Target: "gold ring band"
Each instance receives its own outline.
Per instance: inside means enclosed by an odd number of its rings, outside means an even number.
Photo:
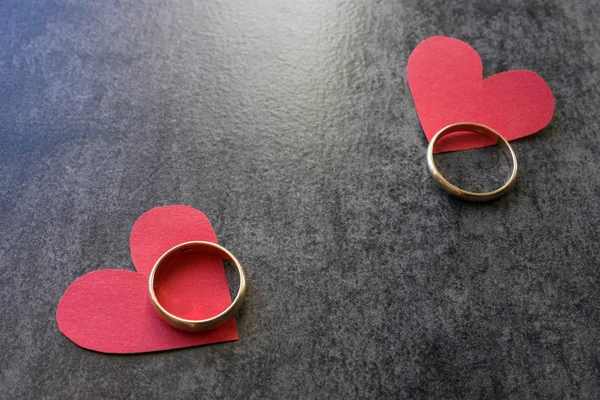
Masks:
[[[429,172],[436,183],[446,191],[457,198],[475,202],[482,202],[495,199],[505,194],[515,181],[517,173],[517,158],[512,148],[509,143],[502,135],[491,128],[480,124],[466,122],[462,122],[446,126],[440,130],[432,139],[429,144],[427,152],[427,164]],[[509,179],[499,188],[489,192],[472,192],[461,189],[447,181],[438,170],[435,164],[433,156],[435,144],[440,139],[451,133],[467,131],[481,134],[490,138],[497,142],[497,143],[509,160],[512,170]]]
[[[241,265],[234,255],[223,247],[215,243],[202,241],[192,241],[177,245],[166,252],[157,260],[150,274],[149,281],[149,293],[151,301],[155,309],[162,318],[169,324],[178,329],[189,331],[199,331],[213,328],[233,317],[241,306],[245,298],[246,292],[246,280],[244,271]],[[221,256],[223,259],[230,260],[235,264],[239,277],[239,289],[235,298],[227,309],[215,316],[207,319],[199,320],[191,320],[178,317],[170,313],[161,305],[156,296],[154,288],[156,272],[174,256],[183,252],[194,251],[193,250]]]

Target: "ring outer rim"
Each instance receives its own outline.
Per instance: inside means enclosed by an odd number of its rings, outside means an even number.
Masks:
[[[427,151],[427,165],[429,173],[435,182],[444,190],[454,197],[473,202],[484,202],[496,199],[504,195],[512,186],[515,182],[518,170],[518,164],[516,155],[511,145],[500,133],[485,125],[471,122],[460,122],[452,124],[446,126],[437,132],[429,143]],[[510,154],[512,166],[512,171],[508,179],[500,188],[487,192],[473,192],[462,189],[451,183],[440,173],[435,164],[433,157],[433,153],[434,147],[438,139],[452,133],[459,132],[447,132],[458,126],[466,127],[465,131],[469,131],[487,136],[485,131],[497,137],[503,144]]]
[[[237,259],[230,251],[216,243],[205,241],[189,241],[177,245],[166,251],[156,262],[153,267],[149,277],[149,291],[150,299],[154,309],[163,320],[175,328],[186,331],[201,331],[213,329],[233,317],[243,304],[246,294],[246,279],[244,269]],[[202,247],[206,246],[211,247],[221,253],[225,254],[236,266],[240,280],[238,292],[235,298],[229,306],[222,312],[208,319],[194,320],[179,317],[167,311],[160,303],[156,297],[154,289],[154,283],[156,272],[160,267],[162,262],[172,254],[188,246]]]

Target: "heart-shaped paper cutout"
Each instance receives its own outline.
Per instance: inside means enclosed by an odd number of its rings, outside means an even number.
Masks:
[[[434,36],[423,41],[414,50],[409,59],[407,70],[407,79],[419,118],[428,141],[441,129],[450,124],[461,122],[473,122],[489,126],[499,132],[508,140],[518,139],[538,132],[549,124],[554,111],[554,100],[551,90],[545,81],[531,70],[517,70],[500,73],[482,80],[483,66],[479,55],[470,45],[457,39],[440,36]],[[462,150],[487,146],[495,144],[483,135],[460,132],[443,138],[436,146],[435,152]]]
[[[84,348],[106,353],[140,353],[173,349],[239,339],[234,318],[214,329],[195,333],[184,332],[173,328],[160,319],[150,303],[148,292],[148,276],[156,260],[165,252],[176,245],[187,241],[198,240],[217,242],[217,238],[207,217],[199,211],[187,206],[169,206],[152,209],[139,218],[132,229],[130,240],[132,259],[137,272],[121,270],[102,270],[89,273],[81,277],[71,284],[59,303],[56,316],[60,331],[78,345]],[[184,268],[186,276],[179,275],[174,282],[161,282],[169,296],[166,308],[177,315],[189,315],[189,304],[203,304],[201,309],[194,308],[194,317],[205,318],[215,315],[229,306],[231,299],[222,261],[216,257],[207,256],[199,260],[195,259],[196,268]],[[174,290],[168,290],[172,284],[179,284]]]

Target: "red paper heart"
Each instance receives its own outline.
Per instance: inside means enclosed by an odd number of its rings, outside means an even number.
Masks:
[[[514,140],[537,132],[549,124],[554,111],[554,99],[547,83],[534,72],[526,70],[517,70],[496,74],[482,81],[483,66],[480,58],[476,51],[466,43],[450,37],[434,36],[423,41],[414,50],[409,59],[407,70],[408,82],[419,118],[428,141],[441,129],[447,125],[459,122],[473,122],[486,125],[498,131],[508,140]],[[478,134],[462,132],[445,137],[436,145],[436,152],[462,150],[486,146],[494,144],[490,139]]]
[[[187,241],[198,240],[218,242],[213,229],[205,214],[188,206],[167,206],[153,209],[142,215],[136,222],[131,232],[130,245],[133,263],[138,272],[119,270],[101,270],[86,274],[71,284],[59,303],[56,316],[60,331],[78,345],[91,350],[108,353],[138,353],[173,349],[239,339],[234,318],[210,331],[191,333],[176,330],[161,320],[153,309],[148,296],[148,276],[156,260],[166,251],[176,245]],[[177,274],[168,274],[165,281],[160,282],[161,292],[165,297],[161,301],[168,310],[178,315],[196,318],[206,318],[223,310],[231,303],[231,299],[222,261],[208,255],[200,259],[181,259]],[[201,308],[190,308],[190,304],[202,304]]]

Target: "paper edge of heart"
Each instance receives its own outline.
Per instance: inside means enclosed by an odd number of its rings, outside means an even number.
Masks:
[[[417,113],[418,117],[427,141],[429,143],[437,131],[450,124],[461,122],[473,122],[486,124],[485,118],[476,118],[472,121],[448,121],[432,131],[425,131],[425,126],[429,124],[423,122],[423,116],[419,109],[422,106],[416,102],[414,96],[414,88],[411,82],[414,69],[414,60],[413,56],[421,51],[423,47],[437,41],[447,41],[458,46],[465,46],[464,50],[472,52],[477,58],[477,67],[483,74],[483,63],[479,54],[471,45],[459,39],[440,35],[436,35],[425,39],[419,43],[411,53],[407,65],[407,70],[406,74],[409,88]],[[552,90],[548,84],[540,75],[533,71],[524,69],[499,72],[484,79],[481,75],[481,86],[507,74],[527,74],[539,84],[540,98],[549,101],[545,109],[545,119],[540,122],[539,127],[520,133],[514,138],[512,133],[506,140],[512,141],[536,134],[548,126],[552,120],[555,110],[555,100]],[[436,146],[435,153],[467,150],[491,146],[494,144],[481,135],[475,134],[468,134],[470,145],[465,145],[464,141],[460,136],[451,135],[441,140]],[[487,122],[487,125],[497,130],[502,131],[502,129],[498,129]]]

